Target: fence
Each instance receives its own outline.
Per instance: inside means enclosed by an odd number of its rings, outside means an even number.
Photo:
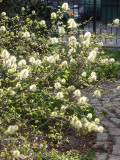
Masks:
[[[83,29],[84,31],[88,31],[97,33],[97,35],[100,35],[105,32],[109,35],[115,35],[111,38],[105,38],[104,45],[109,45],[110,42],[112,42],[112,45],[120,47],[120,28],[112,26],[109,26],[106,24],[111,23],[112,23],[114,19],[119,18],[120,20],[120,0],[45,0],[45,1],[55,7],[65,2],[66,2],[69,4],[69,8],[71,9],[76,20],[83,21],[89,20],[87,19],[91,17],[92,17],[91,19]],[[103,40],[102,39],[101,35],[100,37],[99,36],[99,41]]]

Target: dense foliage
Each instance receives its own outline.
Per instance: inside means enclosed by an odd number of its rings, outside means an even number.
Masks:
[[[65,26],[56,26],[57,18],[63,15],[68,9],[67,3],[63,3],[61,10],[56,13],[54,11],[51,15],[51,27],[48,31],[46,21],[37,19],[33,20],[33,16],[37,16],[35,10],[30,14],[26,15],[23,7],[22,12],[20,16],[11,17],[7,17],[5,12],[1,12],[0,31],[0,136],[1,146],[0,150],[2,159],[24,158],[47,159],[64,159],[68,157],[71,158],[72,154],[62,155],[58,151],[64,141],[70,141],[67,137],[64,139],[65,135],[71,131],[80,136],[84,135],[87,136],[94,132],[103,132],[103,127],[99,125],[99,119],[95,117],[94,110],[86,96],[88,88],[94,86],[97,82],[97,76],[100,72],[98,70],[94,70],[92,66],[97,65],[102,66],[106,65],[105,68],[113,66],[114,66],[114,58],[107,60],[97,57],[101,51],[102,43],[98,43],[94,34],[92,39],[91,37],[91,33],[87,31],[85,35],[81,32],[78,38],[78,40],[74,35],[79,32],[78,25],[73,19],[69,19],[67,25],[69,31],[66,35]],[[101,92],[98,90],[92,90],[92,96],[101,97]],[[55,36],[57,32],[57,38]]]

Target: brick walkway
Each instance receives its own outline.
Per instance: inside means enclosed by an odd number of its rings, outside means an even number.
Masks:
[[[97,135],[97,140],[95,146],[96,147],[100,149],[101,147],[103,151],[101,152],[99,151],[96,153],[95,160],[120,160],[120,92],[116,92],[115,89],[116,91],[117,86],[120,86],[120,80],[119,80],[115,82],[108,83],[101,85],[102,91],[102,97],[99,99],[92,99],[90,102],[94,107],[96,111],[97,116],[100,118],[101,122],[101,123],[104,127],[105,128],[103,133]]]

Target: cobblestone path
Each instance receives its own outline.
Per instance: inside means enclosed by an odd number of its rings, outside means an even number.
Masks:
[[[94,107],[96,111],[97,116],[99,117],[101,121],[101,125],[104,127],[104,131],[102,134],[98,134],[95,146],[96,147],[100,150],[96,153],[95,160],[120,160],[120,92],[116,92],[115,89],[116,91],[117,86],[120,86],[120,80],[117,80],[119,81],[108,83],[104,83],[106,84],[101,85],[102,91],[102,97],[99,99],[92,99],[90,102]],[[101,150],[102,152],[99,151]]]

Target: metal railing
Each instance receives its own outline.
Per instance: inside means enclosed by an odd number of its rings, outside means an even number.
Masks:
[[[66,2],[69,4],[69,8],[72,9],[73,13],[73,15],[77,21],[77,17],[80,20],[84,21],[89,20],[85,18],[88,17],[92,17],[90,22],[88,22],[86,26],[84,26],[83,30],[86,31],[90,31],[98,34],[98,30],[99,31],[99,35],[101,35],[101,33],[105,32],[110,35],[112,34],[115,35],[111,38],[105,38],[104,44],[109,46],[109,42],[113,42],[113,46],[114,45],[120,46],[120,28],[115,27],[112,25],[113,26],[109,26],[106,24],[114,22],[112,21],[117,18],[120,19],[120,0],[44,0],[45,2],[50,4],[54,6],[60,5],[65,2]],[[102,38],[100,36],[99,40],[101,41]],[[88,16],[83,16],[87,13]],[[82,18],[79,18],[80,17]]]

